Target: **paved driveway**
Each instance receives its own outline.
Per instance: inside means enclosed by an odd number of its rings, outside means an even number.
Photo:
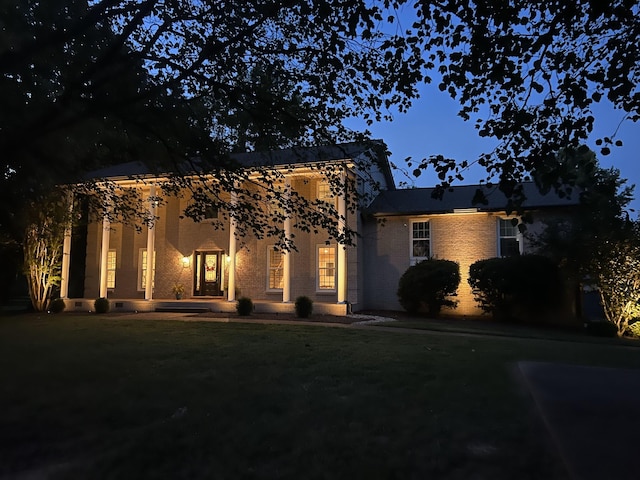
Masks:
[[[519,367],[547,426],[562,456],[573,479],[598,480],[640,479],[640,465],[637,458],[640,445],[640,370],[631,370],[529,362],[520,362]]]

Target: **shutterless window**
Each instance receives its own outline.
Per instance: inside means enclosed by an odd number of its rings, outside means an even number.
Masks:
[[[284,256],[282,251],[274,248],[274,246],[269,246],[267,254],[268,260],[268,290],[283,290],[283,281],[284,277],[283,264]]]
[[[411,254],[412,264],[430,258],[430,225],[428,221],[413,221],[411,224]]]
[[[317,287],[319,291],[334,291],[336,288],[336,246],[318,246],[318,258]]]
[[[146,279],[148,269],[147,266],[148,262],[147,261],[147,249],[140,249],[138,268],[138,277],[139,281],[138,284],[138,290],[146,290]],[[154,251],[153,273],[155,279],[155,260],[156,256]]]
[[[513,225],[512,219],[499,219],[499,250],[498,254],[502,257],[507,257],[520,255],[522,252],[522,238],[517,226],[517,224]]]
[[[332,191],[331,192],[331,187],[329,181],[325,180],[318,182],[317,197],[318,199],[327,203],[334,206],[336,205],[336,198]]]
[[[107,289],[115,289],[116,269],[116,250],[109,250],[107,256]]]

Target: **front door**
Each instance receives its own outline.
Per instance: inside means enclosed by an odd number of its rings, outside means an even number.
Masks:
[[[199,251],[195,253],[195,261],[194,296],[221,296],[221,262],[222,252],[218,251]]]

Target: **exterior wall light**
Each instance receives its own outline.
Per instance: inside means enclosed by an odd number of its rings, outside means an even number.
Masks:
[[[189,268],[191,259],[187,256],[183,256],[181,261],[182,263],[183,268]]]

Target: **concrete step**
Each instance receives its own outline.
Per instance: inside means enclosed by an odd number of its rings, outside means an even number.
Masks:
[[[211,311],[209,308],[197,307],[191,307],[169,306],[165,306],[163,307],[159,307],[155,308],[155,312],[172,313],[203,313]]]

